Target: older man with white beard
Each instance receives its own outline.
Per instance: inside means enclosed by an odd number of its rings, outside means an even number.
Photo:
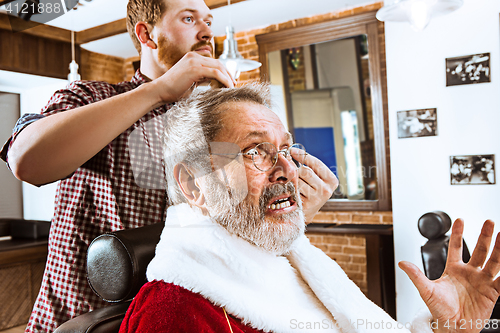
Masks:
[[[415,284],[428,307],[412,323],[400,324],[367,299],[335,262],[309,243],[304,233],[305,224],[299,191],[301,185],[297,169],[322,162],[306,154],[302,146],[294,143],[276,115],[269,108],[269,93],[266,86],[256,84],[233,89],[216,89],[193,95],[170,110],[164,136],[165,164],[169,198],[172,202],[155,256],[147,270],[148,282],[141,290],[130,307],[119,332],[350,332],[397,331],[430,332],[453,331],[454,327],[446,323],[473,320],[475,324],[460,332],[479,332],[492,310],[500,289],[500,281],[494,278],[500,269],[500,241],[495,247],[490,258],[484,266],[493,232],[493,221],[485,222],[477,247],[468,264],[461,263],[463,220],[457,220],[453,227],[446,270],[438,281],[428,281],[414,265],[407,263],[400,264]]]

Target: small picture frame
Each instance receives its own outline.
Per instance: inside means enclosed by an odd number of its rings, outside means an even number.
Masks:
[[[429,109],[424,109],[401,111],[397,111],[398,125],[398,138],[407,138],[429,136],[437,136],[437,108],[431,108]]]
[[[494,154],[488,155],[464,155],[450,156],[450,167],[451,185],[488,185],[496,183],[495,174],[495,163]]]
[[[472,55],[450,58],[446,58],[446,86],[450,86],[480,83],[491,82],[490,63],[490,53],[481,53]]]

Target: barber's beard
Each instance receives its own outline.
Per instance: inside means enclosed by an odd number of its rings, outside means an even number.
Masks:
[[[285,184],[274,184],[265,188],[259,199],[259,207],[250,202],[250,197],[248,196],[240,203],[231,202],[231,193],[224,184],[217,180],[210,179],[207,184],[213,194],[207,197],[207,206],[211,207],[210,214],[213,219],[222,226],[230,233],[236,235],[261,248],[267,251],[278,255],[287,254],[292,244],[300,235],[304,233],[305,225],[305,219],[302,207],[301,199],[292,182]],[[270,216],[266,216],[266,212],[271,200],[276,197],[285,194],[290,195],[292,200],[297,203],[297,209],[290,213]],[[233,198],[238,196],[233,193]]]
[[[196,50],[204,46],[210,45],[212,47],[211,43],[207,41],[201,41],[193,45],[190,50],[183,50],[177,45],[171,42],[163,35],[159,35],[158,40],[158,56],[159,62],[165,64],[169,69],[176,64],[187,52]]]

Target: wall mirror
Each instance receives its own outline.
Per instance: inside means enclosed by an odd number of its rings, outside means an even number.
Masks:
[[[276,111],[297,142],[304,144],[308,152],[321,159],[339,178],[339,187],[322,209],[327,210],[390,210],[390,201],[387,152],[387,131],[384,113],[385,76],[381,76],[382,70],[381,59],[386,59],[380,45],[379,24],[373,11],[353,16],[316,24],[279,31],[256,36],[261,64],[261,79],[270,82]]]

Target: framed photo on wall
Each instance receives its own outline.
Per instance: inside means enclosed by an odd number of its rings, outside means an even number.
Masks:
[[[403,111],[397,111],[398,125],[398,138],[406,138],[428,136],[437,136],[437,108],[432,108],[430,109],[423,109]]]
[[[466,155],[450,156],[450,167],[451,185],[471,185],[492,184],[496,184],[495,173],[495,167],[494,155]]]
[[[490,53],[481,53],[479,54],[449,58],[446,59],[446,86],[491,82],[490,63]]]

